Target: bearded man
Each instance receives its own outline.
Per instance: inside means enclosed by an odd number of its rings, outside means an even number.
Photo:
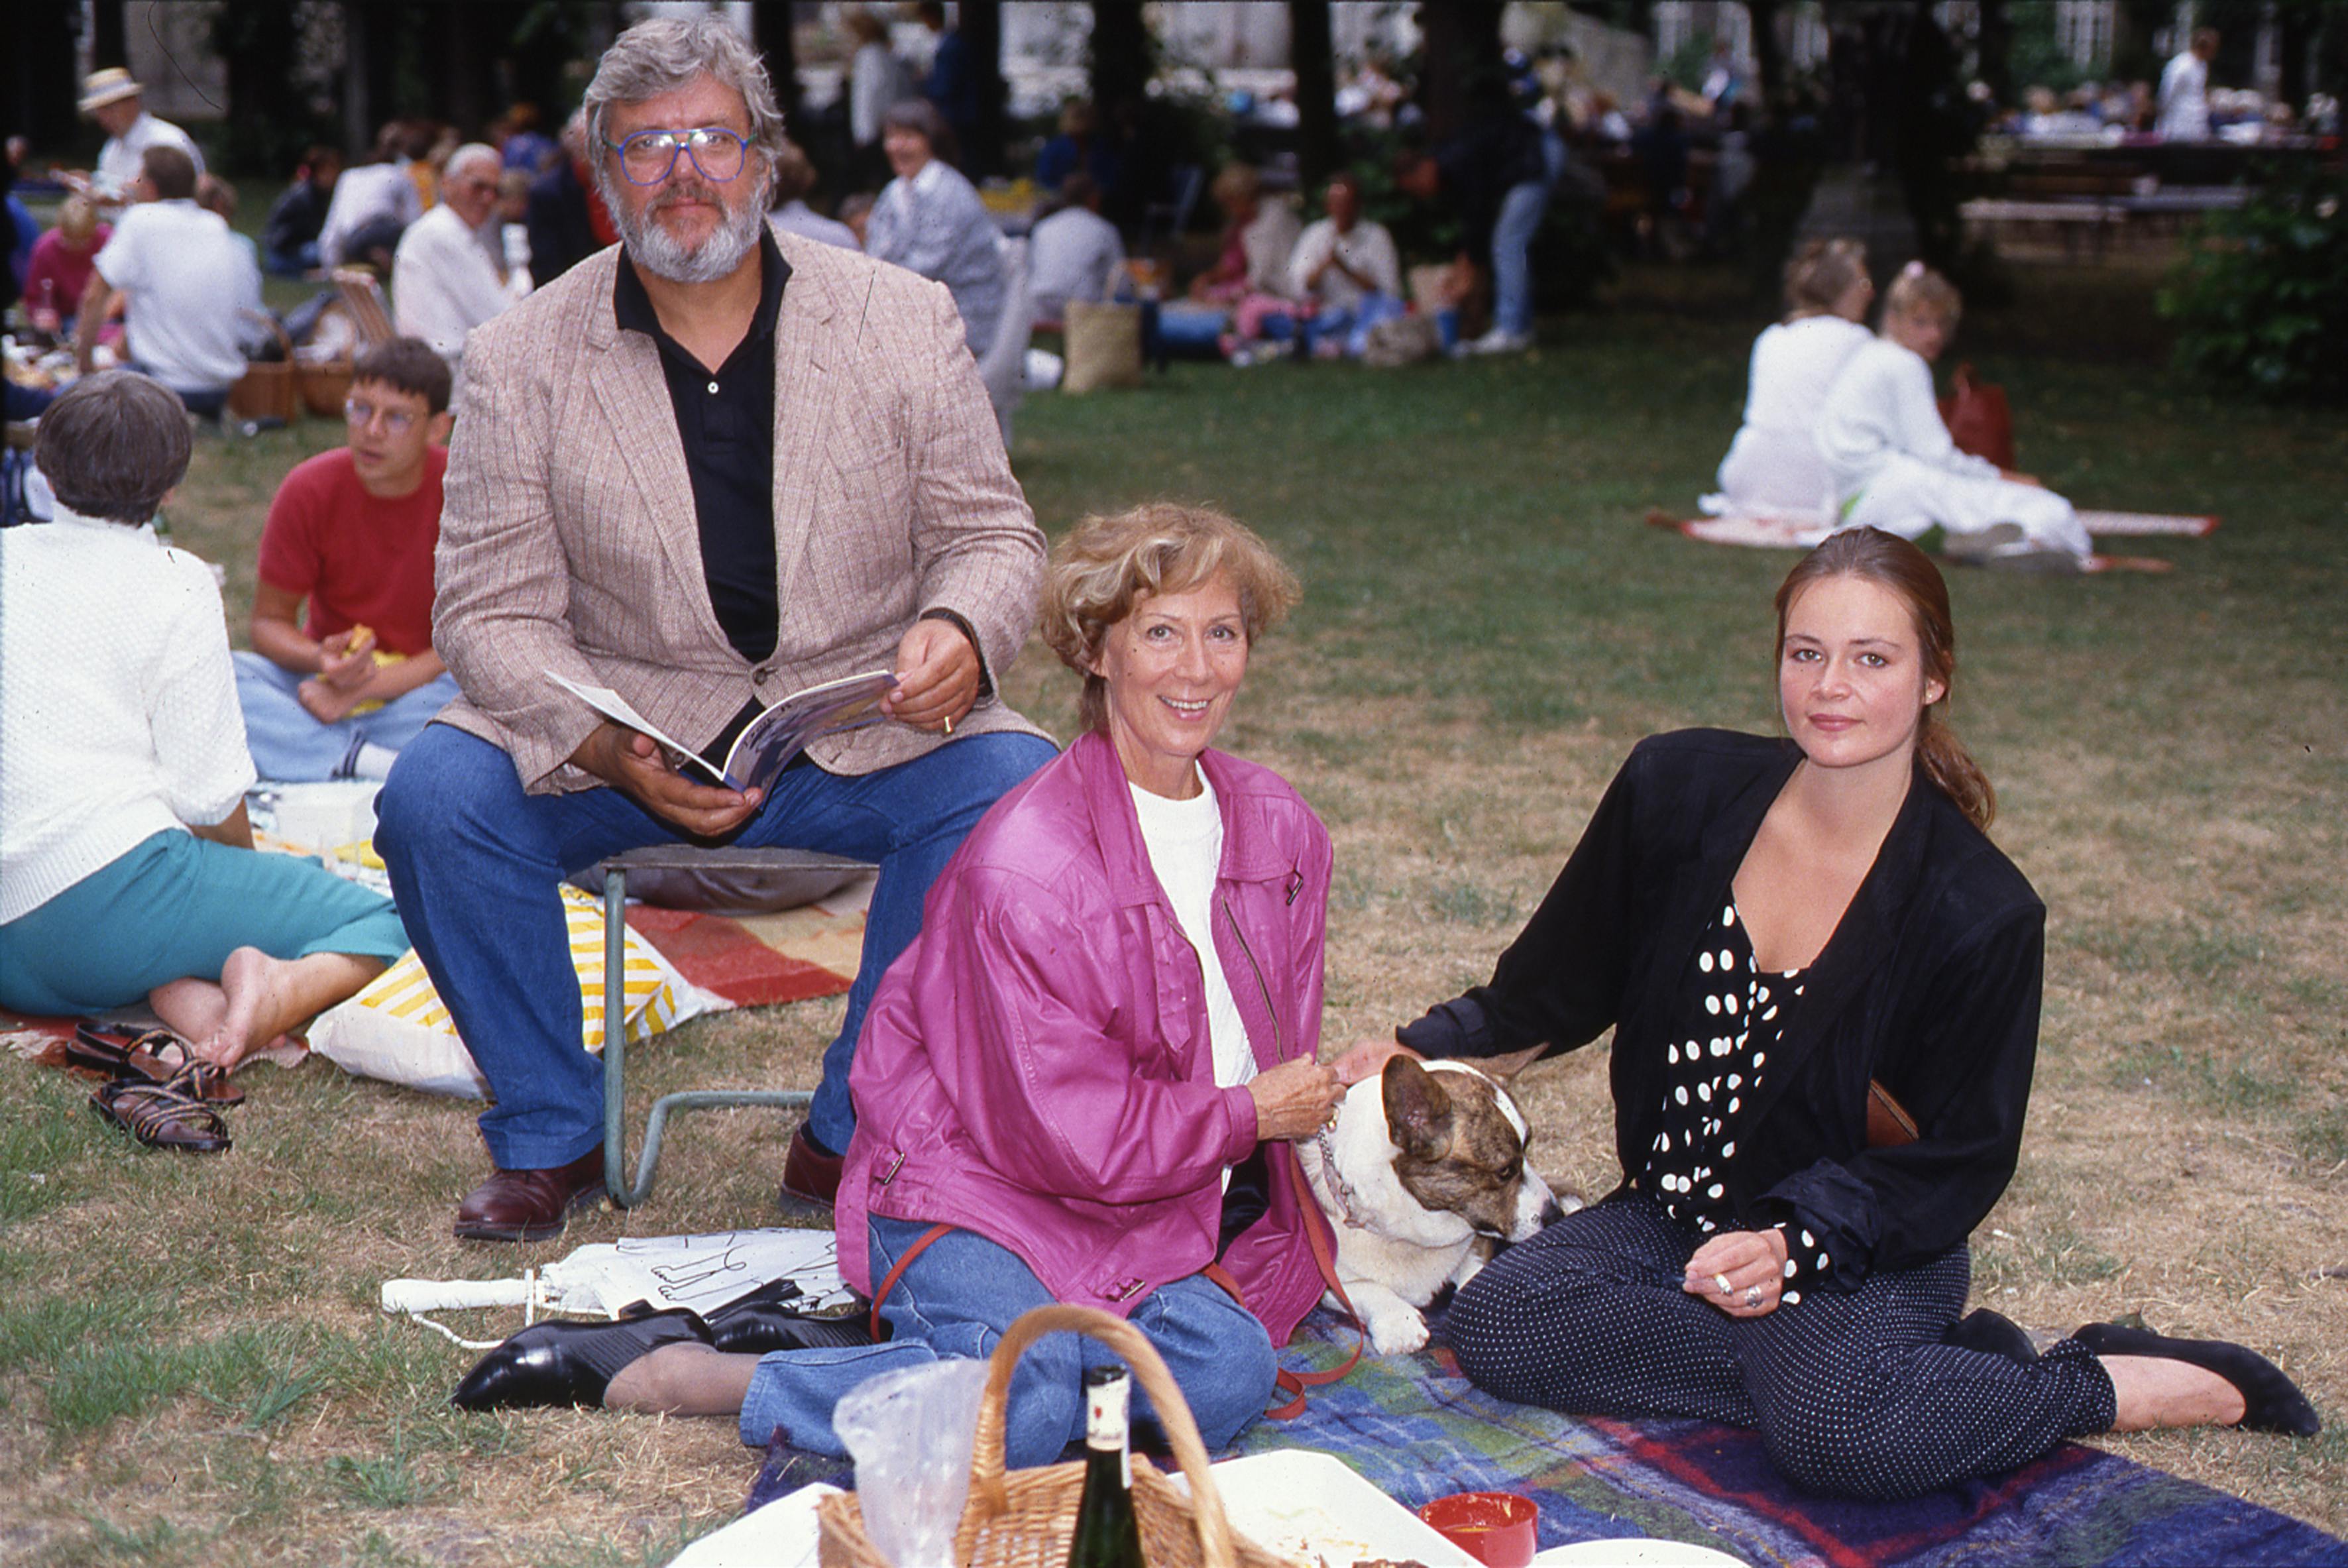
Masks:
[[[686,841],[811,848],[878,862],[880,872],[844,1022],[784,1170],[786,1197],[828,1202],[854,1120],[847,1074],[865,1008],[883,970],[917,932],[925,891],[967,830],[996,798],[1055,754],[1047,738],[994,696],[1034,620],[1045,544],[1015,480],[950,296],[942,286],[844,250],[771,232],[765,219],[783,129],[763,63],[726,23],[706,13],[631,26],[603,57],[583,102],[596,178],[623,238],[472,334],[446,482],[432,640],[465,694],[399,754],[380,799],[377,842],[418,954],[497,1099],[479,1123],[496,1170],[458,1208],[454,1233],[476,1240],[544,1240],[602,1184],[602,1068],[583,1048],[582,1001],[556,886],[566,876],[630,847]],[[813,683],[893,667],[887,722],[819,739],[766,790],[717,789],[686,777],[648,737],[604,721],[549,677],[613,688],[656,727],[717,760],[762,707]]]

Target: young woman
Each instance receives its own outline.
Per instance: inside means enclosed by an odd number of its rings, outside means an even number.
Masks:
[[[1341,1077],[1365,1077],[1402,1047],[1436,1057],[1573,1048],[1614,1027],[1611,1070],[1622,1187],[1501,1255],[1456,1296],[1448,1331],[1462,1370],[1497,1396],[1581,1414],[1692,1416],[1758,1429],[1779,1469],[1807,1490],[1890,1500],[2023,1464],[2070,1436],[2162,1426],[2234,1423],[2308,1435],[2315,1412],[2280,1371],[2249,1350],[2094,1324],[2037,1357],[2024,1334],[1992,1313],[1960,1320],[1970,1283],[1967,1239],[2004,1191],[2017,1159],[2036,1045],[2044,908],[1985,834],[1994,795],[1942,718],[1955,667],[1945,585],[1927,557],[1898,537],[1863,528],[1835,535],[1796,567],[1776,595],[1782,740],[1706,729],[1653,737],[1634,748],[1539,912],[1483,985],[1344,1057]]]
[[[1788,315],[1763,330],[1753,347],[1744,420],[1718,471],[1719,496],[1705,499],[1705,510],[1718,513],[1815,515],[1823,528],[1833,516],[1833,483],[1816,445],[1815,427],[1820,407],[1847,362],[1872,338],[1863,323],[1875,296],[1863,243],[1854,239],[1812,240],[1788,263],[1784,282]]]
[[[1937,407],[1931,368],[1953,335],[1962,313],[1962,297],[1945,277],[1911,262],[1887,292],[1879,336],[1849,356],[1818,416],[1817,446],[1832,477],[1842,527],[1874,527],[1913,540],[1936,526],[1945,531],[1948,553],[2012,569],[2069,573],[2086,569],[2094,546],[2070,502],[2031,479],[1956,449]]]

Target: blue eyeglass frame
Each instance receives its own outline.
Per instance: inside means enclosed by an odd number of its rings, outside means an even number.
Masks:
[[[634,133],[619,144],[603,138],[603,146],[620,156],[623,176],[629,183],[640,186],[657,185],[671,177],[679,154],[691,159],[697,173],[715,183],[726,183],[740,175],[742,164],[738,164],[734,173],[722,178],[710,172],[700,160],[691,142],[684,139],[695,137],[723,138],[736,144],[739,158],[746,163],[751,139],[722,127],[700,127],[682,129],[652,128]],[[649,137],[669,137],[678,139],[660,173],[651,179],[639,179],[628,170],[627,148]]]

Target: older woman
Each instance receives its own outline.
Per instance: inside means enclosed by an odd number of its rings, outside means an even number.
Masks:
[[[952,132],[936,108],[925,99],[911,99],[892,105],[882,117],[882,146],[894,176],[873,205],[864,240],[867,253],[945,284],[953,297],[972,352],[982,359],[994,341],[1005,304],[1007,285],[998,248],[999,232],[970,181],[950,162],[955,150]]]
[[[82,378],[43,415],[35,455],[58,501],[54,521],[0,533],[0,1005],[33,1015],[99,1015],[144,1001],[203,1058],[224,1068],[359,988],[409,945],[391,903],[296,857],[252,852],[242,795],[255,779],[241,720],[219,589],[205,563],[160,544],[149,521],[189,463],[187,417],[174,395],[149,377],[120,370]]]
[[[841,1269],[894,1330],[887,1344],[731,1357],[716,1354],[686,1314],[586,1329],[541,1325],[530,1344],[493,1354],[458,1393],[466,1405],[594,1399],[623,1408],[739,1415],[744,1440],[762,1446],[778,1428],[799,1446],[839,1452],[829,1417],[837,1397],[875,1372],[945,1357],[984,1357],[1021,1312],[1056,1300],[1126,1315],[1164,1355],[1210,1446],[1223,1445],[1262,1409],[1274,1383],[1275,1355],[1323,1288],[1304,1226],[1326,1222],[1302,1203],[1289,1142],[1322,1128],[1337,1103],[1335,1075],[1315,1063],[1331,841],[1310,809],[1274,774],[1210,748],[1239,691],[1254,643],[1294,598],[1292,579],[1252,532],[1214,512],[1159,504],[1082,523],[1062,548],[1047,588],[1045,637],[1085,678],[1083,736],[983,818],[930,892],[922,934],[884,979],[861,1037],[852,1082],[860,1117],[839,1194]],[[1082,1371],[1100,1352],[1063,1336],[1022,1359],[1007,1416],[1009,1463],[1045,1464],[1083,1431]]]
[[[2020,1329],[1986,1311],[1964,1319],[1971,1233],[2002,1195],[2016,1164],[2036,1047],[2044,907],[1987,836],[1993,790],[1941,717],[1955,671],[1946,587],[1927,556],[1897,536],[1864,528],[1833,536],[1796,567],[1777,593],[1777,693],[1787,739],[1700,729],[1651,738],[1633,749],[1540,910],[1484,985],[1344,1058],[1341,1074],[1364,1077],[1401,1048],[1437,1057],[1575,1048],[1610,1028],[1621,1188],[1499,1257],[1456,1295],[1448,1329],[1462,1371],[1499,1398],[1583,1414],[1690,1416],[1758,1429],[1775,1463],[1806,1491],[1900,1498],[2028,1462],[2068,1436],[2211,1422],[2312,1434],[2316,1415],[2280,1370],[2242,1347],[2093,1324],[2039,1357]]]

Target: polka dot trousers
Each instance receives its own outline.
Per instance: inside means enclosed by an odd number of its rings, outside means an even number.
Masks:
[[[1814,1492],[1883,1500],[1902,1499],[2029,1462],[2065,1438],[2108,1430],[2115,1417],[2114,1387],[2094,1356],[2067,1339],[2029,1365],[1942,1344],[1968,1297],[1970,1254],[1962,1245],[1916,1268],[1872,1274],[1851,1294],[1821,1289],[1758,1319],[1733,1319],[1680,1287],[1694,1243],[1649,1199],[1633,1193],[1571,1214],[1503,1253],[1458,1293],[1448,1315],[1448,1340],[1465,1374],[1495,1397],[1579,1415],[1694,1417],[1759,1430],[1774,1464],[1798,1487]]]

